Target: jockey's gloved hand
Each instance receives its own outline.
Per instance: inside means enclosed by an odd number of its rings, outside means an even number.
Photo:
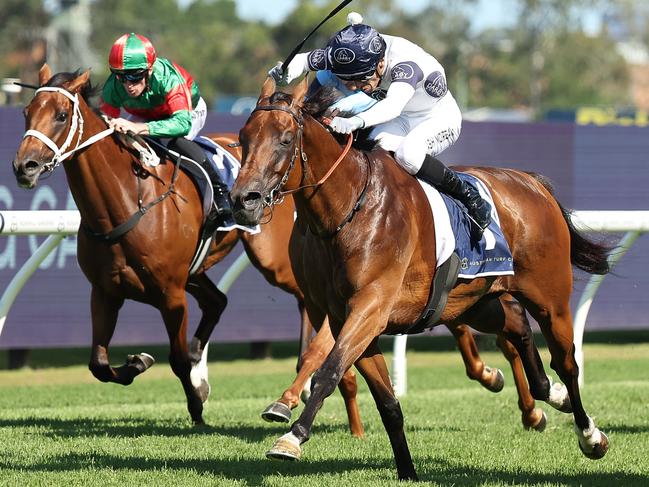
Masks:
[[[282,62],[278,62],[275,66],[268,71],[268,75],[274,79],[277,85],[282,86],[288,85],[289,82],[288,77],[288,71],[284,71],[282,67]]]
[[[334,131],[338,133],[344,134],[348,134],[353,132],[359,129],[364,127],[364,123],[363,119],[357,116],[349,118],[339,117],[334,117],[329,126]]]

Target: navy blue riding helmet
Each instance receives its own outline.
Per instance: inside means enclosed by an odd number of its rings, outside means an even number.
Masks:
[[[326,48],[328,61],[332,73],[343,80],[360,80],[372,77],[380,61],[384,56],[386,48],[385,39],[373,28],[364,24],[355,24],[342,29],[332,37]]]

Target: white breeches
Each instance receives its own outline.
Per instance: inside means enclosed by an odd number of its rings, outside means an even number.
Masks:
[[[198,102],[196,107],[192,110],[191,114],[192,124],[190,131],[185,137],[190,140],[194,139],[204,127],[206,121],[207,109],[206,104],[201,96]]]
[[[416,174],[422,166],[426,154],[436,156],[455,143],[461,132],[462,117],[459,109],[455,103],[443,107],[439,107],[432,113],[415,117],[402,115],[385,123],[375,126],[368,137],[377,141],[378,145],[386,150],[394,152],[396,161],[410,174]]]

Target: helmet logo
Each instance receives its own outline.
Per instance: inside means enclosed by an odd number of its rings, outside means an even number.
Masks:
[[[333,57],[335,62],[339,64],[351,64],[356,58],[355,52],[348,48],[342,47],[343,48],[338,48],[334,50]]]
[[[326,59],[325,50],[321,49],[314,49],[309,55],[308,59],[309,67],[313,70],[322,70],[326,69],[327,64]]]
[[[368,51],[373,54],[379,54],[382,52],[383,46],[380,36],[377,35],[371,40],[368,47]]]
[[[424,88],[427,93],[431,96],[435,98],[441,98],[446,94],[448,90],[445,78],[443,74],[439,71],[435,71],[429,75],[426,79],[424,83]]]

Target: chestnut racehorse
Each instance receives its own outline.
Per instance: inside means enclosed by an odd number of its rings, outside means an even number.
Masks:
[[[91,285],[92,348],[89,369],[98,380],[127,385],[154,363],[150,354],[129,355],[126,364],[116,367],[110,366],[108,349],[122,304],[127,298],[159,308],[166,327],[170,343],[169,362],[185,391],[189,413],[195,425],[203,424],[203,404],[209,393],[206,365],[205,346],[227,303],[227,298],[205,274],[205,270],[221,260],[234,248],[240,236],[238,231],[216,233],[208,256],[198,272],[190,277],[189,266],[196,250],[202,225],[202,201],[195,184],[183,171],[179,171],[169,162],[148,168],[107,129],[107,124],[87,103],[94,91],[89,81],[89,73],[60,73],[54,76],[45,64],[39,74],[40,87],[24,112],[27,130],[13,162],[13,169],[19,186],[34,188],[42,174],[54,170],[62,161],[70,189],[81,216],[77,252],[79,264]],[[261,269],[268,282],[302,298],[291,271],[287,249],[293,223],[294,210],[292,203],[279,208],[273,222],[257,235],[242,233],[241,238],[253,265]],[[198,301],[202,315],[191,344],[187,343],[188,316],[186,291]],[[341,385],[348,411],[356,411],[356,386],[353,374],[348,374],[350,378]],[[216,141],[240,159],[240,149],[227,145],[237,140],[236,135],[216,137]],[[111,231],[124,227],[126,221],[131,228],[111,235]],[[357,433],[361,427],[358,419],[351,430]]]
[[[314,419],[325,398],[332,393],[345,371],[355,364],[368,383],[392,446],[399,479],[417,479],[403,427],[403,413],[391,387],[388,371],[377,341],[380,334],[404,332],[418,320],[426,306],[436,268],[434,225],[423,190],[415,179],[399,167],[386,151],[363,152],[352,148],[335,167],[334,163],[342,152],[340,141],[312,116],[314,112],[304,100],[308,85],[306,79],[299,84],[292,96],[276,92],[274,80],[266,79],[256,107],[239,134],[243,150],[242,169],[231,192],[237,221],[246,224],[259,223],[266,210],[291,192],[294,197],[298,218],[308,229],[299,245],[291,246],[293,268],[311,319],[328,316],[335,345],[312,379],[311,394],[303,411],[288,433],[277,440],[266,456],[282,459],[300,459],[302,443],[309,439]],[[543,177],[510,169],[476,167],[463,169],[481,179],[491,191],[503,230],[514,259],[515,275],[459,280],[449,296],[440,321],[448,326],[463,324],[504,335],[520,353],[534,398],[548,401],[556,390],[546,376],[533,340],[511,324],[509,304],[501,302],[504,295],[513,296],[538,322],[550,350],[552,367],[566,385],[580,448],[588,458],[602,458],[608,449],[608,440],[586,413],[580,396],[569,300],[572,288],[572,264],[590,273],[608,272],[607,249],[586,239],[574,229],[568,212],[558,203]],[[480,320],[484,313],[499,320]]]
[[[161,311],[170,339],[170,365],[183,384],[191,417],[196,424],[203,424],[202,405],[210,391],[204,368],[203,349],[227,302],[226,298],[203,272],[233,250],[239,238],[238,232],[217,233],[211,251],[200,273],[188,277],[189,260],[196,246],[201,219],[201,203],[194,184],[180,171],[177,176],[174,194],[151,209],[131,230],[113,241],[105,242],[90,236],[90,232],[105,233],[125,221],[137,207],[137,186],[141,185],[144,202],[153,200],[166,192],[174,167],[169,163],[142,171],[137,159],[113,137],[109,136],[73,153],[64,166],[72,193],[81,212],[84,230],[80,230],[78,237],[79,263],[92,285],[91,300],[93,335],[90,369],[99,380],[127,385],[154,362],[148,354],[130,355],[127,364],[119,367],[109,366],[108,348],[117,320],[118,311],[125,299],[132,299],[151,304]],[[40,74],[40,84],[51,89],[39,91],[25,111],[27,129],[41,132],[60,149],[68,137],[79,137],[78,145],[106,129],[106,123],[87,105],[87,97],[91,92],[88,73],[78,76],[67,72],[53,76],[45,65]],[[284,204],[276,206],[271,220],[259,234],[242,233],[241,239],[251,261],[270,283],[294,295],[303,313],[303,336],[308,334],[309,322],[302,305],[303,296],[293,276],[288,255],[289,238],[293,227],[294,208],[291,197]],[[37,184],[41,173],[54,170],[53,149],[38,136],[24,138],[14,161],[14,169],[19,185],[32,188]],[[298,405],[299,395],[310,374],[319,366],[334,343],[325,320],[325,327],[302,357],[299,377],[277,402],[288,411]],[[469,376],[491,390],[502,389],[502,373],[486,366],[479,357],[472,334],[459,326],[454,330]],[[340,388],[345,401],[352,433],[359,437],[363,432],[356,402],[356,384],[353,372],[349,370],[342,379]],[[526,388],[519,389],[524,426],[540,429],[545,422]],[[196,298],[203,313],[191,345],[186,343],[187,321],[185,290]],[[236,141],[236,136],[223,135],[212,137],[240,160],[240,148],[227,145]],[[516,377],[523,374],[521,368],[511,362]],[[81,123],[85,133],[76,134]],[[173,247],[159,242],[174,242]]]

